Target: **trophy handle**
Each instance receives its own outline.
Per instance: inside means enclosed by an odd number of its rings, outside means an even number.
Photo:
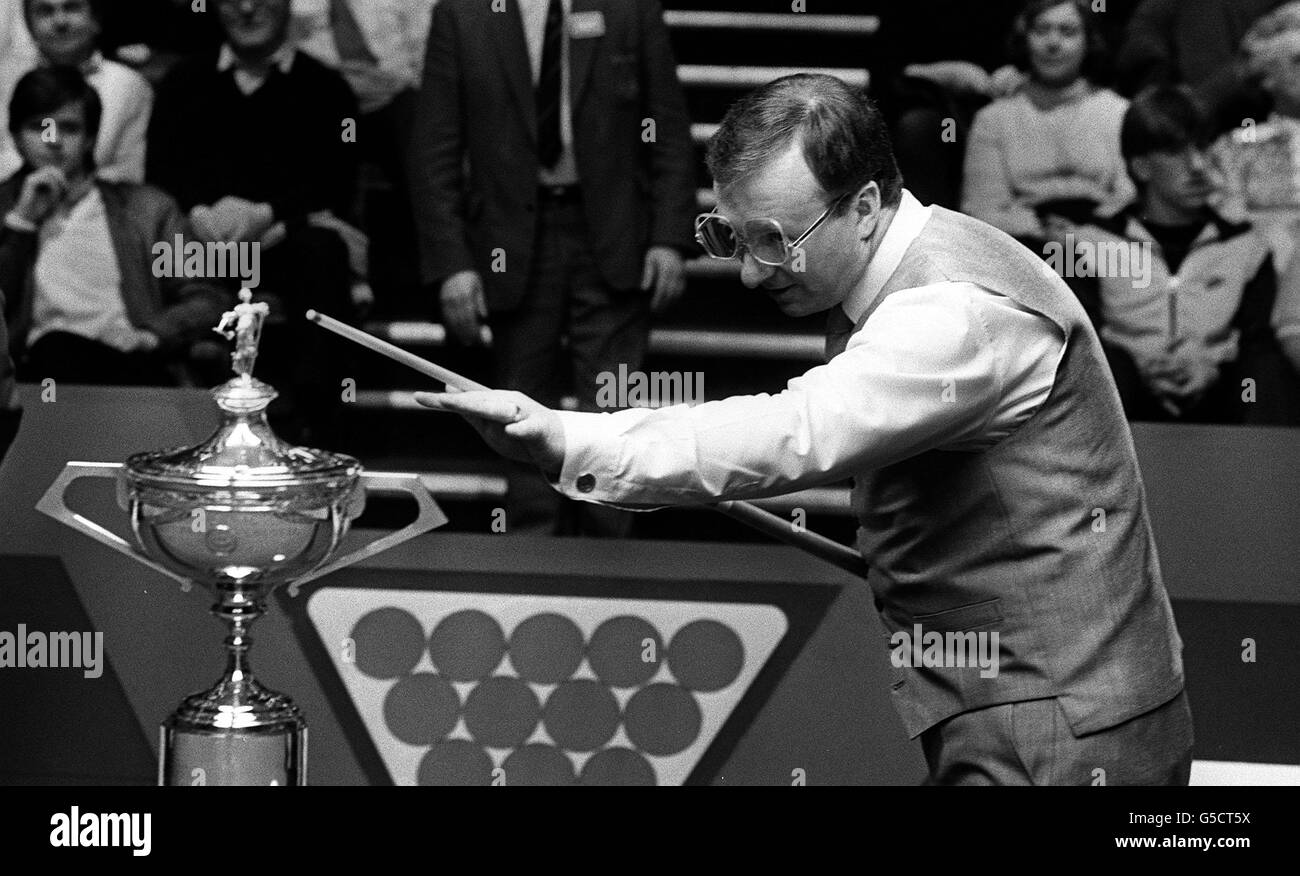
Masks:
[[[188,592],[192,585],[188,579],[168,569],[150,558],[133,544],[67,507],[65,500],[67,490],[72,483],[83,478],[118,478],[124,466],[120,463],[69,462],[48,489],[36,505],[37,510],[118,552],[129,556],[157,572],[181,584],[182,590]]]
[[[448,519],[418,475],[372,472],[363,472],[360,477],[367,492],[405,492],[415,500],[418,506],[418,511],[415,521],[402,529],[380,538],[349,554],[333,559],[290,583],[288,590],[290,597],[296,597],[300,586],[323,576],[381,553],[395,546],[448,523]]]

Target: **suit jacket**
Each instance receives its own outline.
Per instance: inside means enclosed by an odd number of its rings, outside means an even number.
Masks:
[[[538,157],[534,87],[518,2],[509,0],[500,14],[483,0],[441,0],[434,10],[416,130],[411,152],[411,180],[420,239],[422,278],[433,285],[460,271],[474,269],[482,274],[490,308],[508,311],[522,299],[530,271],[537,220]],[[572,14],[599,12],[605,21],[603,36],[570,39],[571,95],[575,159],[584,193],[584,209],[595,259],[605,281],[618,290],[638,288],[645,250],[653,244],[688,249],[692,244],[695,207],[695,161],[686,106],[658,0],[573,0]],[[495,250],[506,252],[505,271],[492,271]],[[654,142],[643,142],[644,119],[655,123]]]
[[[96,182],[103,200],[121,277],[121,291],[128,319],[138,328],[146,329],[158,336],[164,349],[179,349],[203,331],[215,325],[233,300],[230,291],[215,283],[184,278],[157,278],[152,269],[155,258],[151,248],[158,242],[172,243],[178,234],[185,234],[188,230],[174,200],[160,190],[141,184]],[[31,323],[35,292],[33,273],[39,250],[39,235],[0,226],[0,289],[11,334],[8,348],[16,361],[21,358]],[[25,174],[21,172],[0,185],[0,217],[8,214],[16,204]]]

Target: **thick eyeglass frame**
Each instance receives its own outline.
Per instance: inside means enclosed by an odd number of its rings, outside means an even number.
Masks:
[[[741,259],[747,250],[759,263],[772,267],[779,267],[789,260],[793,251],[805,243],[811,236],[854,191],[851,191],[835,199],[807,230],[791,242],[778,220],[769,218],[752,219],[745,223],[746,228],[759,223],[768,223],[777,230],[784,245],[784,257],[779,261],[771,261],[761,257],[750,249],[745,237],[729,220],[717,213],[716,207],[708,213],[698,215],[695,222],[696,239],[709,257],[722,260]],[[730,255],[718,255],[713,253],[704,238],[703,227],[708,222],[721,223],[730,230],[736,241],[736,251]]]

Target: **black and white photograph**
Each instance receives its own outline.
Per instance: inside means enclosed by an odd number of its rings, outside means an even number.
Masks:
[[[662,786],[857,788],[852,806],[971,807],[939,786],[1046,786],[1078,790],[990,798],[1026,843],[1130,857],[1144,849],[1196,850],[1232,867],[1300,788],[1300,0],[0,0],[0,800],[27,820],[0,830],[43,854],[172,859],[222,835],[193,823],[247,805],[247,822],[362,805],[353,787],[423,787],[436,808],[540,805],[451,787]],[[1031,826],[1049,799],[1081,819],[1060,844]],[[895,811],[873,829],[929,843],[944,830]],[[405,792],[379,791],[366,818],[427,806]],[[610,804],[578,800],[539,807],[571,822]],[[286,845],[272,832],[243,850]]]

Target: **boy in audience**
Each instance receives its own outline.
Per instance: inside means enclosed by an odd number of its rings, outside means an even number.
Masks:
[[[1151,90],[1137,97],[1124,120],[1121,136],[1123,156],[1140,193],[1137,202],[1105,227],[1089,225],[1078,232],[1094,248],[1102,304],[1101,332],[1129,418],[1207,422],[1242,422],[1255,419],[1241,381],[1251,375],[1261,345],[1266,343],[1276,282],[1267,241],[1247,225],[1229,223],[1207,207],[1212,185],[1208,150],[1209,120],[1190,88],[1169,86]],[[1111,259],[1110,253],[1124,254],[1127,258]],[[1128,263],[1128,270],[1109,270]]]
[[[19,80],[9,107],[9,129],[23,162],[20,171],[0,185],[0,291],[11,336],[8,350],[18,362],[20,376],[35,382],[48,378],[75,383],[145,385],[175,383],[173,371],[193,341],[208,335],[229,303],[229,293],[206,281],[155,276],[155,244],[172,243],[187,230],[176,204],[161,191],[138,184],[97,180],[93,153],[101,116],[100,96],[74,68],[39,67]]]
[[[151,87],[141,75],[123,64],[104,58],[98,47],[102,26],[102,0],[23,0],[22,5],[26,23],[39,53],[37,65],[68,65],[77,68],[98,93],[103,108],[95,154],[99,178],[110,181],[141,183],[144,179],[146,139],[153,99]],[[0,107],[7,106],[15,82],[34,66],[30,58],[20,54],[5,58],[0,69]],[[18,170],[21,160],[12,141],[0,144],[0,179]]]

